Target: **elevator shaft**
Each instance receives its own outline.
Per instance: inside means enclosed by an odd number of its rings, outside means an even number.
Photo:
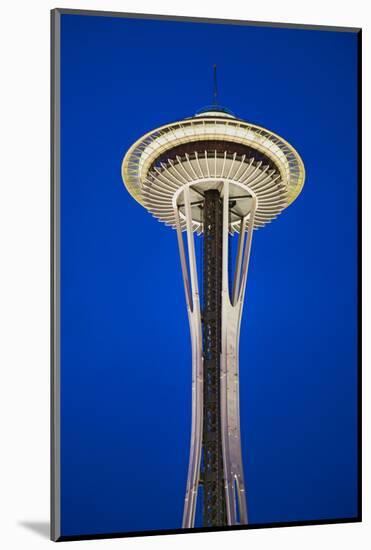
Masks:
[[[203,525],[208,527],[226,525],[225,492],[224,485],[221,424],[220,379],[222,292],[222,283],[223,249],[222,245],[223,203],[218,190],[213,189],[205,192],[203,210],[204,232],[203,255],[203,285],[202,322],[204,378],[203,389],[203,452],[202,456],[203,510]]]

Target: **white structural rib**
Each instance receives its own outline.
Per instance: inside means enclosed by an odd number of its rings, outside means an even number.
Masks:
[[[194,240],[192,225],[189,187],[184,187],[183,196],[186,213],[186,232],[190,274],[188,275],[186,255],[180,221],[179,210],[177,204],[174,205],[174,211],[183,279],[184,283],[192,346],[192,418],[190,452],[187,484],[182,525],[186,529],[194,526],[197,497],[200,474],[202,439],[203,409],[203,372],[201,316]]]
[[[222,339],[221,364],[221,419],[224,474],[226,497],[226,508],[228,525],[236,525],[238,516],[240,524],[248,524],[248,517],[242,458],[240,428],[239,384],[239,342],[244,293],[246,285],[257,201],[256,197],[252,197],[252,207],[249,215],[247,236],[245,229],[247,221],[245,216],[241,221],[234,282],[231,301],[229,290],[228,254],[229,210],[229,183],[225,183],[223,189],[223,227],[222,248],[223,259],[222,274],[222,323],[221,327]]]

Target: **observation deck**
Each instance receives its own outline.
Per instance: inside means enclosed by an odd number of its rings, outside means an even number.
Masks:
[[[228,181],[230,185],[230,199],[237,202],[231,213],[229,230],[231,234],[238,232],[240,218],[250,215],[252,198],[256,198],[257,203],[254,221],[254,230],[262,227],[274,219],[295,200],[303,187],[305,176],[304,165],[297,151],[285,140],[271,131],[237,118],[229,109],[217,106],[209,106],[199,111],[195,116],[162,126],[146,134],[132,145],[123,159],[122,176],[129,193],[159,220],[172,227],[176,228],[175,204],[179,205],[181,229],[185,230],[186,224],[180,191],[186,185],[190,187],[193,231],[203,233],[203,227],[200,210],[205,191],[214,188],[221,189],[219,182]]]

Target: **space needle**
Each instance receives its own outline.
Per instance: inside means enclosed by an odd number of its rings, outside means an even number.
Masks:
[[[203,527],[248,524],[248,513],[241,447],[239,391],[239,347],[240,329],[253,232],[269,223],[294,201],[302,190],[305,177],[304,165],[298,153],[287,141],[271,131],[236,117],[231,111],[219,105],[217,100],[216,71],[214,66],[214,100],[212,105],[201,110],[194,116],[164,125],[150,131],[136,141],[125,154],[122,164],[122,178],[129,193],[156,218],[176,231],[190,328],[192,352],[192,419],[189,464],[182,527],[193,528],[200,484],[203,491]],[[202,259],[197,262],[195,239],[202,239]],[[233,235],[237,238],[234,255],[232,253]]]

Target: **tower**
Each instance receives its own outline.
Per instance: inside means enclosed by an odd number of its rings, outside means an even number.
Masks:
[[[162,126],[145,134],[129,148],[122,162],[122,176],[128,192],[159,220],[176,230],[185,292],[192,346],[192,421],[189,465],[182,526],[190,529],[194,524],[199,484],[203,486],[203,523],[205,527],[246,524],[248,519],[241,447],[239,401],[239,362],[238,355],[240,328],[253,232],[270,222],[296,199],[302,188],[305,176],[303,162],[293,147],[278,135],[236,117],[229,110],[218,105],[215,98],[213,105],[199,111],[195,116]],[[203,239],[203,264],[197,266],[195,238]],[[231,238],[235,235],[238,240],[235,261],[231,269]],[[200,299],[200,286],[204,291]]]

